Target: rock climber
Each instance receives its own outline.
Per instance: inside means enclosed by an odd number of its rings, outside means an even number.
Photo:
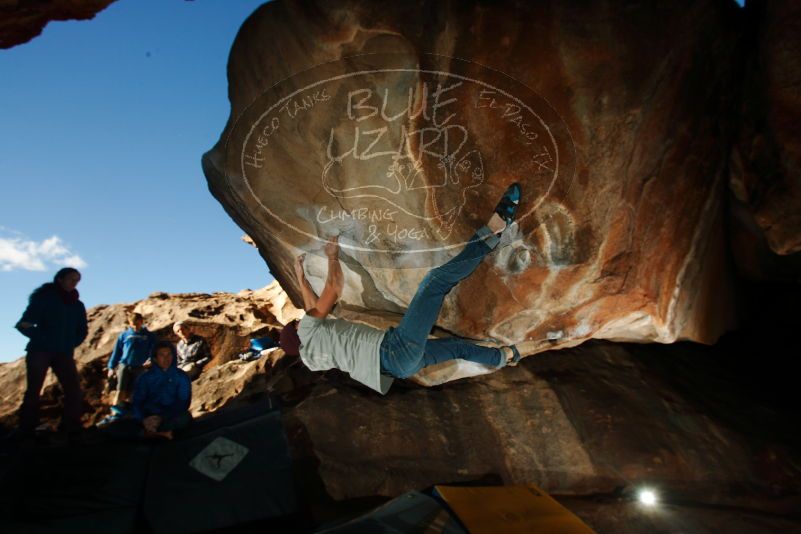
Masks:
[[[299,346],[300,358],[310,370],[319,371],[337,368],[348,373],[352,378],[385,395],[395,378],[405,378],[413,375],[424,367],[459,358],[497,368],[517,364],[521,356],[517,347],[513,345],[498,348],[481,346],[457,337],[429,339],[428,334],[435,323],[446,295],[457,283],[471,274],[481,262],[500,242],[499,234],[512,223],[516,215],[521,197],[521,186],[515,182],[506,190],[487,224],[478,229],[461,252],[443,265],[431,270],[424,278],[398,326],[384,330],[342,319],[327,318],[341,295],[344,285],[344,277],[339,260],[338,236],[330,238],[323,249],[329,263],[325,286],[318,298],[305,276],[303,265],[305,254],[298,255],[295,262],[295,273],[301,288],[306,314],[298,324],[295,343]],[[293,333],[287,330],[287,337]]]

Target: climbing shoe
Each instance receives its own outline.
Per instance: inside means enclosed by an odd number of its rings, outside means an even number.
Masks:
[[[503,359],[502,364],[498,367],[501,368],[506,366],[510,366],[512,367],[517,366],[521,358],[519,351],[515,345],[511,345],[509,346],[505,346],[502,348],[508,348],[512,350],[513,356],[511,360],[507,360],[506,352],[502,351]]]
[[[495,212],[506,222],[507,226],[511,224],[516,215],[521,197],[521,186],[516,182],[508,187],[495,209]]]

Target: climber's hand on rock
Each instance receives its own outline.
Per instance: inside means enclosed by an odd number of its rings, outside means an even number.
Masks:
[[[107,377],[110,378],[114,377],[115,373],[115,369],[109,369],[108,368]]]
[[[329,239],[324,248],[324,252],[329,259],[337,259],[339,251],[338,236],[333,236],[329,238]]]
[[[305,278],[305,274],[303,265],[305,258],[305,253],[304,253],[297,256],[295,260],[294,267],[295,275],[299,283],[303,284]]]

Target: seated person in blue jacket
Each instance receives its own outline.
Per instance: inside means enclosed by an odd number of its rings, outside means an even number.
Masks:
[[[398,326],[383,330],[341,319],[327,318],[340,296],[344,285],[344,277],[339,261],[339,245],[336,237],[332,237],[323,249],[329,261],[325,287],[318,299],[305,276],[303,268],[304,255],[297,256],[295,270],[302,292],[306,314],[299,323],[297,332],[301,360],[313,371],[337,368],[350,374],[352,378],[383,394],[387,392],[394,378],[405,378],[413,375],[424,367],[457,358],[476,362],[497,368],[518,363],[521,356],[516,346],[484,347],[456,337],[428,339],[428,335],[436,321],[446,294],[461,280],[470,275],[481,262],[500,242],[499,234],[514,220],[521,197],[521,187],[515,182],[507,189],[486,225],[479,228],[462,251],[442,266],[432,269],[424,278]]]
[[[144,371],[144,364],[151,359],[158,338],[143,325],[144,321],[141,314],[134,312],[129,312],[127,318],[129,327],[118,336],[108,363],[108,378],[117,377],[117,390],[114,402],[117,410],[123,410],[126,404],[130,399],[136,380]]]
[[[155,348],[154,365],[138,378],[134,389],[132,414],[133,418],[141,423],[141,430],[145,437],[159,436],[169,439],[173,439],[173,432],[183,429],[190,424],[192,419],[188,410],[191,402],[191,380],[187,374],[174,365],[176,356],[174,346],[170,343],[162,340]]]

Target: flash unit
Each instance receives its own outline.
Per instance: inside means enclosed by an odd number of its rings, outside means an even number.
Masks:
[[[638,498],[641,503],[646,506],[654,506],[657,502],[657,495],[653,490],[649,489],[642,489],[639,493]]]

